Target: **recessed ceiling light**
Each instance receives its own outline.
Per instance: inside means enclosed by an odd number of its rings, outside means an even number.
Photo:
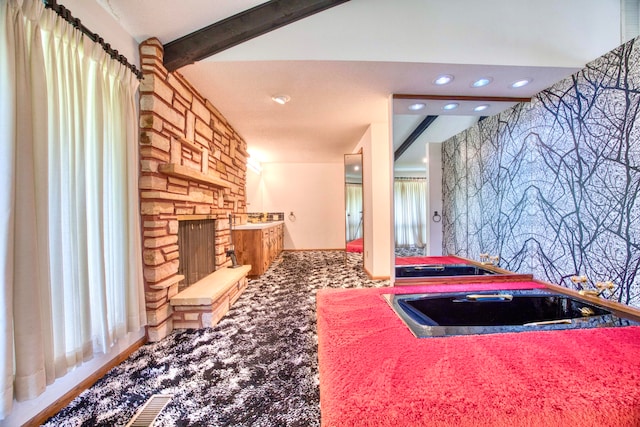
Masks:
[[[439,85],[445,85],[453,81],[454,77],[452,75],[444,74],[446,75],[441,75],[436,78],[433,82],[434,84]]]
[[[443,106],[444,111],[445,110],[451,110],[455,109],[460,105],[457,103],[449,103]]]
[[[272,99],[275,102],[281,105],[283,105],[290,101],[291,98],[287,95],[276,95],[278,96],[273,96]]]
[[[481,104],[483,105],[479,105],[474,108],[474,111],[479,112],[483,111],[489,108],[489,105],[487,104]]]
[[[428,163],[428,161],[427,157],[423,157],[425,158],[422,158],[422,162],[426,164]]]
[[[514,88],[519,88],[528,85],[533,80],[529,79],[521,79],[511,84],[511,87]]]
[[[491,83],[492,82],[492,78],[488,77],[483,77],[478,79],[472,83],[472,87],[474,87],[476,88],[485,86]]]
[[[409,105],[408,109],[412,111],[416,111],[424,109],[426,105],[425,103],[416,103]]]

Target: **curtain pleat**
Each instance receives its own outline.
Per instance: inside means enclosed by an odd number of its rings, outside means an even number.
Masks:
[[[0,221],[0,276],[3,280],[0,297],[0,420],[10,413],[13,399],[21,400],[36,397],[53,381],[98,352],[106,352],[128,332],[138,331],[146,323],[144,301],[137,182],[138,175],[136,94],[138,82],[132,73],[49,9],[39,0],[0,0]]]
[[[426,180],[394,180],[394,205],[395,227],[395,243],[396,247],[408,247],[415,246],[421,248],[425,247],[427,222],[426,209]]]
[[[347,242],[360,238],[363,234],[362,225],[363,197],[361,184],[352,184],[346,183],[346,208],[347,220],[346,218],[347,226],[347,236],[346,238]]]

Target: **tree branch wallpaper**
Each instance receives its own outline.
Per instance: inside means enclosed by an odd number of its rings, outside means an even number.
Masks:
[[[595,282],[612,280],[616,286],[610,299],[640,307],[640,284],[636,275],[640,264],[640,130],[640,42],[636,38],[592,62],[579,72],[535,96],[530,103],[520,104],[498,115],[485,119],[472,128],[443,143],[443,227],[444,231],[443,252],[478,259],[480,252],[501,256],[500,266],[513,271],[533,273],[536,278],[573,288],[580,287],[568,279],[574,275],[586,275],[589,281],[584,288],[592,287]]]

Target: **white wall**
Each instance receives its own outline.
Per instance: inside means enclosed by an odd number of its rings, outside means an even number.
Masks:
[[[248,168],[246,176],[246,194],[247,212],[264,212],[263,193],[263,185],[262,174],[254,171]]]
[[[620,0],[460,0],[452,1],[430,0],[405,0],[399,1],[379,0],[353,0],[251,40],[210,57],[209,61],[250,60],[323,60],[425,62],[447,64],[483,64],[533,66],[579,67],[620,45]]]
[[[375,123],[370,125],[358,144],[362,148],[363,156],[363,192],[364,268],[371,277],[378,278],[389,278],[391,273],[391,266],[393,262],[392,247],[393,220],[391,212],[392,208],[392,155],[390,128],[389,123]]]
[[[344,168],[344,163],[262,163],[261,186],[248,180],[248,184],[258,189],[258,191],[247,191],[248,211],[285,212],[285,249],[296,250],[323,249],[345,249]],[[290,212],[294,212],[295,220],[290,219]]]
[[[99,34],[114,49],[124,56],[139,69],[139,55],[138,42],[102,7],[96,1],[78,0],[63,0],[58,2],[70,10],[73,16],[80,19],[83,25],[95,33]]]

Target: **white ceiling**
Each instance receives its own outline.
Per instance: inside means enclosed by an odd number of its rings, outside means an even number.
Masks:
[[[343,154],[351,152],[370,123],[387,121],[390,117],[408,114],[402,101],[392,105],[391,95],[395,93],[414,94],[529,97],[581,68],[588,62],[620,44],[620,0],[488,0],[481,2],[473,0],[440,1],[436,0],[352,0],[239,45],[179,70],[187,79],[225,115],[247,142],[253,156],[262,162],[343,162]],[[252,0],[135,0],[96,0],[139,42],[153,36],[165,43],[264,2]],[[400,144],[422,117],[398,117],[393,121],[395,145]],[[451,84],[438,88],[431,81],[442,72],[456,76]],[[474,121],[463,103],[454,114],[468,116],[453,121],[457,132],[463,122]],[[493,77],[492,85],[478,89],[470,87],[471,81],[480,76]],[[427,101],[427,107],[420,115],[442,115],[441,103]],[[533,83],[518,90],[509,88],[510,83],[524,77],[533,78]],[[272,103],[271,95],[288,94],[292,99],[286,106]],[[507,106],[493,104],[482,115],[494,114]],[[440,129],[427,142],[444,137]],[[445,119],[439,118],[438,128],[445,127]]]

